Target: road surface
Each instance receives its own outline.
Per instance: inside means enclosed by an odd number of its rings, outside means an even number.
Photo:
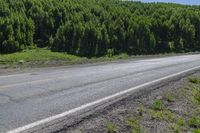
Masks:
[[[101,102],[101,100],[109,100],[110,97],[114,98],[115,94],[118,94],[131,88],[136,87],[160,79],[164,77],[195,68],[196,70],[200,65],[200,55],[188,55],[184,56],[179,56],[151,59],[132,61],[127,61],[104,64],[83,66],[77,66],[69,68],[64,68],[52,69],[41,71],[35,71],[30,73],[26,73],[13,75],[4,75],[0,76],[0,132],[6,132],[11,131],[11,133],[25,131],[25,132],[32,128],[65,116],[71,112],[72,113],[90,106]]]

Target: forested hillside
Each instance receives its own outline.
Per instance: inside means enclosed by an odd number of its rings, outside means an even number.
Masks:
[[[10,53],[22,50],[27,48],[42,47],[48,47],[53,51],[64,52],[76,55],[89,57],[96,56],[110,55],[124,53],[131,54],[151,54],[171,52],[177,52],[200,51],[200,6],[187,6],[172,4],[164,4],[160,3],[156,4],[146,4],[138,2],[111,0],[0,0],[0,53]]]

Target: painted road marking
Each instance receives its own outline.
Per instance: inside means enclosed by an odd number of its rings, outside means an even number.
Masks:
[[[66,116],[77,112],[93,106],[107,101],[115,98],[118,97],[122,96],[131,92],[137,89],[142,88],[146,86],[152,85],[159,82],[175,77],[180,75],[183,74],[196,70],[200,69],[200,66],[196,67],[183,71],[170,75],[167,76],[153,81],[148,82],[132,88],[125,90],[109,96],[98,100],[90,103],[88,103],[79,107],[69,110],[60,114],[55,115],[41,120],[35,122],[21,127],[15,129],[7,132],[8,133],[19,133],[33,128],[40,125],[45,124],[50,122],[61,118]]]
[[[59,78],[54,78],[39,80],[34,81],[30,81],[19,83],[18,83],[7,85],[0,86],[0,89],[3,89],[13,87],[25,85],[29,85],[37,83],[41,83],[46,82],[53,81],[57,79],[63,79],[61,77]]]
[[[22,74],[18,74],[8,75],[4,75],[0,76],[0,78],[8,78],[12,77],[25,76],[30,74],[32,73],[24,73]]]

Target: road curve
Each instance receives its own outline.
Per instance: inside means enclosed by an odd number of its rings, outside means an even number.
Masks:
[[[200,55],[187,55],[185,56],[178,56],[161,58],[132,61],[127,61],[114,63],[86,66],[83,67],[79,66],[72,68],[60,68],[52,70],[38,71],[27,73],[12,75],[6,75],[0,76],[0,132],[17,131],[16,129],[24,126],[59,114],[76,109],[93,102],[116,94],[152,81],[171,75],[194,68],[200,67]]]

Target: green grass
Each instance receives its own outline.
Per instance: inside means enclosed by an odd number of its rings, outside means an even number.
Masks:
[[[189,80],[190,83],[196,84],[200,84],[200,78],[196,77],[190,77]]]
[[[117,131],[116,126],[112,123],[108,123],[107,126],[107,132],[110,133],[116,133]]]
[[[135,118],[130,118],[127,120],[127,124],[129,128],[130,127],[132,131],[132,133],[142,133],[142,127],[140,123],[141,119],[141,117],[137,117]]]
[[[51,66],[51,61],[55,62],[57,62],[53,64],[59,63],[57,65],[77,64],[91,63],[98,62],[112,61],[122,59],[127,59],[129,56],[127,54],[123,54],[112,56],[105,56],[97,58],[97,57],[90,58],[82,57],[77,56],[65,53],[57,52],[53,52],[47,49],[46,49],[36,48],[38,49],[33,49],[29,50],[29,49],[19,52],[10,54],[0,54],[0,65],[16,65],[27,64],[31,65],[31,64],[40,66],[41,65],[45,63],[43,62],[50,62],[50,65],[48,66]]]
[[[149,116],[152,118],[150,119],[156,120],[154,119],[159,120],[163,120],[163,113],[164,112],[160,111],[149,110]]]
[[[157,111],[162,110],[164,109],[164,105],[162,101],[161,100],[158,100],[154,101],[154,102],[151,106],[152,109],[155,110],[159,110]]]
[[[145,111],[145,109],[144,105],[141,104],[139,108],[137,110],[139,115],[142,116]]]
[[[193,104],[198,105],[200,105],[200,86],[195,86],[191,89],[192,93],[192,96],[191,94],[190,100],[191,100]]]
[[[200,133],[200,127],[199,129],[196,129],[192,132],[195,133]]]
[[[184,118],[182,117],[180,117],[176,122],[178,126],[186,126],[186,122]]]
[[[44,49],[34,49],[30,50],[25,50],[21,52],[10,54],[0,55],[0,64],[16,64],[20,62],[20,61],[29,62],[44,61],[61,60],[69,60],[67,61],[76,60],[80,58],[80,57],[68,54],[55,52],[51,52],[50,50]]]
[[[173,93],[171,92],[166,92],[164,95],[163,99],[169,102],[174,102],[175,101],[175,97]]]
[[[25,67],[29,67],[29,66],[33,67],[42,66],[57,66],[62,65],[81,64],[89,63],[104,62],[113,61],[123,59],[142,59],[158,57],[162,57],[178,55],[183,55],[181,54],[172,54],[174,53],[166,54],[148,55],[144,55],[130,56],[125,53],[124,53],[117,55],[113,55],[108,53],[107,55],[100,57],[93,57],[91,58],[81,57],[65,53],[57,52],[53,52],[45,48],[37,48],[35,49],[28,49],[20,52],[9,54],[0,54],[0,65],[6,65],[5,69],[6,68],[7,68],[18,65],[19,66],[23,65]]]
[[[156,120],[164,120],[170,122],[171,122],[175,121],[177,116],[175,116],[177,115],[168,110],[159,111],[151,110],[150,108],[149,112],[149,116],[150,114],[151,119]]]
[[[185,93],[183,93],[188,100],[194,105],[196,106],[200,105],[200,78],[194,77],[190,77],[189,80],[190,84],[186,87],[185,87],[183,91]]]
[[[192,127],[196,128],[200,128],[200,116],[199,116],[195,114],[193,114],[189,121],[189,125]]]

